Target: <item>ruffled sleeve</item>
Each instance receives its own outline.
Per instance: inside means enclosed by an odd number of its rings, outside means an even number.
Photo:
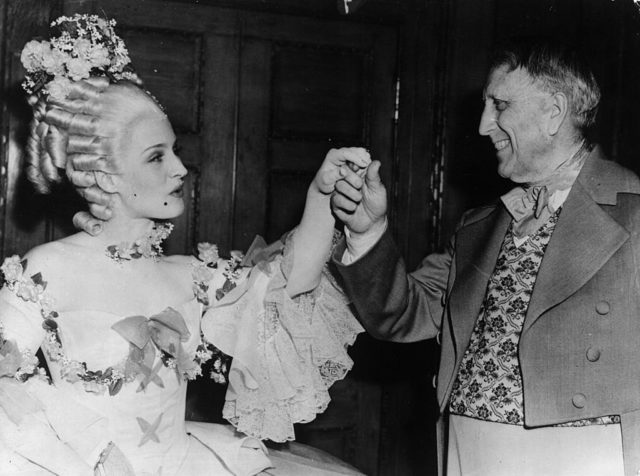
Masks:
[[[259,438],[281,442],[295,439],[293,424],[309,422],[326,409],[330,400],[328,389],[336,381],[342,379],[354,364],[346,351],[363,329],[348,308],[348,301],[326,268],[316,289],[291,299],[286,291],[287,277],[292,264],[292,246],[288,245],[282,250],[259,254],[255,264],[244,280],[207,310],[203,318],[202,328],[205,339],[233,358],[229,374],[229,384],[223,416],[241,432]]]
[[[39,277],[26,277],[23,268],[25,262],[15,256],[6,259],[2,267],[5,283],[0,292],[0,448],[0,474],[10,474],[21,471],[34,471],[38,468],[45,468],[57,474],[93,474],[93,466],[105,444],[102,437],[107,422],[95,413],[79,405],[68,406],[68,399],[55,387],[50,384],[35,355],[38,348],[46,342],[46,334],[43,323],[52,303],[43,292],[46,285]]]

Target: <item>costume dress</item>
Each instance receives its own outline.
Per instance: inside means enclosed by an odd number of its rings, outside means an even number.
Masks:
[[[269,467],[270,474],[348,474],[349,470],[332,470],[297,457],[296,461],[270,460],[260,439],[268,438],[278,442],[293,439],[293,423],[309,421],[329,403],[328,386],[345,375],[352,364],[345,349],[362,329],[347,310],[346,302],[332,281],[325,277],[316,289],[292,301],[285,292],[285,275],[291,259],[283,257],[281,246],[253,260],[254,266],[240,267],[240,257],[203,263],[194,259],[191,269],[194,283],[194,298],[157,311],[153,316],[122,316],[101,310],[79,309],[58,314],[44,284],[46,279],[17,257],[8,258],[2,268],[7,282],[0,292],[0,378],[0,426],[0,474],[92,474],[98,460],[106,474],[166,475],[235,474],[257,474]],[[247,435],[235,431],[231,426],[184,421],[187,380],[201,373],[201,364],[212,357],[212,343],[234,357],[229,373],[230,386],[224,415]],[[33,354],[41,346],[51,374],[52,386],[36,366]],[[126,459],[118,470],[109,465],[111,454],[123,454]]]

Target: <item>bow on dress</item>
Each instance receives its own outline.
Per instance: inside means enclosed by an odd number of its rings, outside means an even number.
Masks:
[[[164,388],[163,381],[157,374],[163,364],[162,357],[153,368],[157,348],[161,352],[161,356],[174,358],[176,362],[176,371],[179,379],[182,370],[190,365],[190,360],[183,348],[182,343],[187,341],[190,337],[190,333],[182,315],[173,308],[169,307],[163,311],[148,318],[140,315],[128,317],[114,324],[111,328],[129,342],[130,346],[129,356],[127,360],[127,368],[131,374],[143,373],[144,377],[137,391],[144,390],[149,383],[152,382]]]

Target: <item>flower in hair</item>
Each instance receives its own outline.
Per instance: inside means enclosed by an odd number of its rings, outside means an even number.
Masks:
[[[127,49],[123,41],[115,32],[116,20],[106,20],[95,15],[77,14],[71,17],[62,16],[51,23],[53,33],[48,41],[33,40],[27,43],[21,52],[21,61],[27,73],[22,85],[28,94],[41,94],[60,99],[65,99],[72,82],[95,76],[107,77],[113,82],[127,80],[140,84],[140,80],[133,70]]]

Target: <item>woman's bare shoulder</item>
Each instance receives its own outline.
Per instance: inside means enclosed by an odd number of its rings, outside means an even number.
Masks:
[[[96,251],[83,246],[81,242],[71,236],[66,238],[41,244],[33,248],[22,257],[26,262],[26,272],[31,275],[35,273],[41,273],[45,278],[55,278],[66,277],[76,275],[79,271],[88,267],[92,267],[95,263]]]

